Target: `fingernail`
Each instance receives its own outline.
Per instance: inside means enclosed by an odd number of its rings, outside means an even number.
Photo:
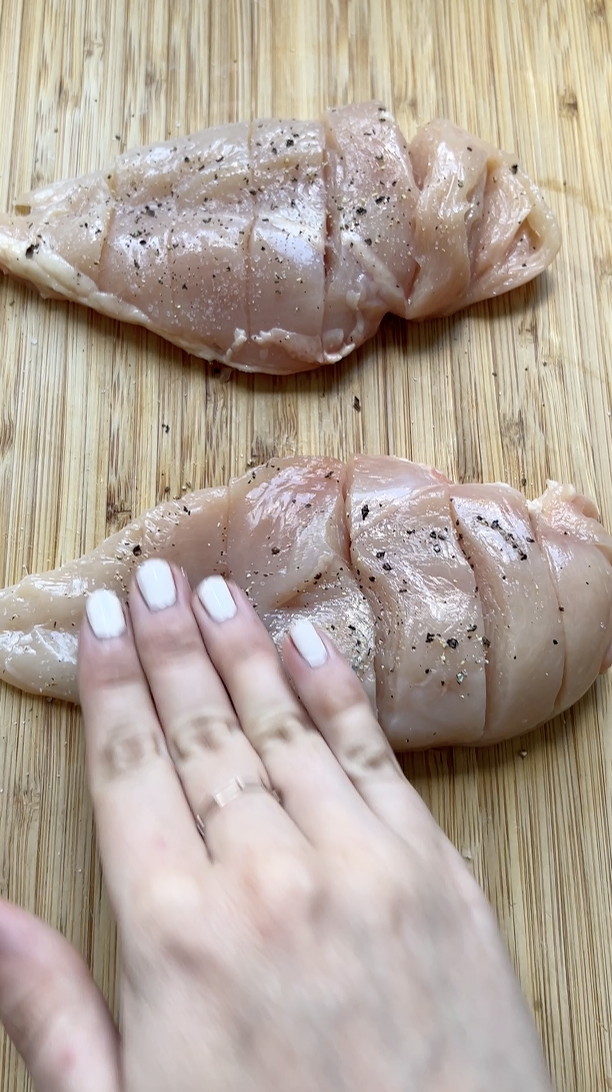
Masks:
[[[177,597],[176,588],[171,568],[165,560],[157,558],[153,558],[142,563],[135,574],[139,588],[146,603],[150,610],[159,611],[172,606],[176,601]]]
[[[86,611],[90,626],[95,636],[100,639],[108,639],[120,637],[126,630],[126,624],[121,604],[115,593],[106,589],[97,589],[90,594],[86,602]]]
[[[300,620],[292,625],[289,630],[289,635],[297,650],[311,667],[320,667],[328,660],[328,654],[324,644],[311,622],[307,620]]]
[[[215,575],[208,578],[201,582],[197,589],[197,594],[202,604],[212,619],[217,622],[222,622],[234,617],[237,611],[237,607],[227,584],[223,577]]]

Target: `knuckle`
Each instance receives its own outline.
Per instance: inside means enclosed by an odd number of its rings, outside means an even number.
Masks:
[[[104,779],[110,780],[137,772],[154,760],[164,755],[165,747],[162,735],[154,726],[146,726],[127,718],[114,725],[104,742],[100,744],[97,757],[97,766]]]
[[[141,667],[134,647],[130,642],[126,650],[126,641],[98,641],[94,655],[87,655],[87,678],[90,688],[119,692],[141,678]]]
[[[169,618],[164,617],[164,625],[156,624],[158,620],[153,614],[152,623],[141,629],[137,636],[137,641],[139,652],[145,659],[155,658],[170,662],[183,661],[191,656],[201,654],[203,645],[200,633],[195,624],[187,624],[182,612],[172,612]]]
[[[365,737],[347,743],[343,749],[343,764],[348,775],[355,780],[373,775],[384,776],[391,774],[395,777],[398,771],[396,760],[392,750],[386,739]]]
[[[250,726],[249,734],[251,741],[258,750],[263,751],[276,744],[290,744],[295,742],[306,733],[313,733],[314,730],[305,717],[297,709],[289,709],[280,707],[267,710],[259,714],[256,721]]]
[[[322,896],[322,884],[303,853],[292,853],[285,851],[277,851],[273,853],[259,854],[252,859],[244,876],[251,916],[256,927],[260,933],[292,930],[310,920]]]
[[[206,954],[206,934],[202,924],[205,920],[205,901],[200,884],[192,877],[183,873],[177,872],[158,875],[147,882],[134,898],[131,914],[134,925],[132,949],[139,962],[166,961],[188,966]]]
[[[238,730],[238,722],[233,714],[220,712],[197,712],[174,724],[169,731],[169,750],[174,761],[185,762],[198,757],[204,752],[218,752],[226,746],[232,733]]]
[[[343,662],[334,676],[334,685],[320,688],[315,696],[319,713],[330,720],[341,715],[346,715],[372,718],[372,710],[364,688],[355,673],[348,664]]]

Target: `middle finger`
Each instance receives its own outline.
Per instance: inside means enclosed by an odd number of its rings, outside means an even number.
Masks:
[[[272,640],[245,595],[234,585],[229,586],[221,577],[213,576],[202,582],[193,601],[194,613],[204,637],[208,654],[226,686],[245,735],[261,758],[286,810],[311,843],[336,845],[374,831],[376,824],[373,814],[344,771],[291,688]]]
[[[256,787],[271,784],[263,764],[242,731],[229,697],[207,654],[191,606],[191,590],[184,576],[159,558],[142,563],[130,593],[130,613],[139,657],[145,671],[169,750],[194,815],[203,817],[205,842],[213,859],[225,859],[229,853],[251,854],[253,848],[271,844],[292,847],[305,843],[302,835],[271,793]]]

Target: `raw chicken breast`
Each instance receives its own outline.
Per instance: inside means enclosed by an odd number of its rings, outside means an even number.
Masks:
[[[449,744],[486,744],[531,730],[577,700],[612,662],[612,539],[597,521],[594,506],[567,486],[550,485],[542,498],[529,504],[505,484],[455,486],[435,469],[395,458],[357,456],[344,464],[326,457],[275,460],[231,482],[228,489],[206,490],[152,510],[86,556],[51,573],[29,577],[0,593],[0,677],[28,691],[76,700],[77,633],[87,593],[96,587],[112,587],[125,600],[133,569],[146,557],[158,555],[183,566],[193,586],[211,571],[230,576],[246,591],[278,644],[292,620],[307,617],[327,631],[361,678],[384,729],[397,750]]]
[[[564,636],[565,658],[563,681],[555,705],[555,713],[573,704],[592,684],[599,670],[606,670],[612,663],[612,618],[609,607],[612,596],[612,538],[598,522],[596,508],[592,501],[576,492],[571,486],[550,482],[543,496],[529,505],[535,535],[548,564],[558,600],[560,620]]]
[[[482,607],[486,647],[486,673],[487,707],[483,740],[495,741],[526,730],[549,717],[562,683],[565,645],[559,605],[546,560],[541,553],[533,533],[525,498],[507,485],[465,485],[453,487],[450,502],[456,531],[467,561],[472,567]]]
[[[371,612],[351,568],[348,533],[344,517],[346,474],[343,463],[330,458],[296,458],[276,461],[255,469],[230,484],[227,556],[227,571],[251,599],[277,643],[281,643],[288,626],[299,616],[307,616],[312,622],[325,628],[359,674],[372,703],[376,708],[376,684],[374,670],[374,624]]]
[[[224,573],[228,512],[228,489],[206,490],[157,507],[106,540],[89,555],[66,564],[54,572],[26,577],[16,585],[0,593],[0,677],[27,691],[52,695],[77,702],[76,666],[78,633],[86,594],[100,587],[111,589],[125,600],[133,571],[143,558],[157,555],[182,566],[193,585],[206,573]]]
[[[549,265],[561,244],[557,223],[536,189],[513,158],[444,120],[421,128],[409,146],[391,116],[376,102],[329,109],[320,122],[268,120],[229,125],[125,153],[107,170],[48,186],[20,198],[12,215],[0,215],[0,268],[35,285],[43,296],[70,298],[109,316],[143,325],[195,355],[246,370],[287,374],[340,360],[375,333],[386,311],[411,320],[446,314],[529,281]]]
[[[450,481],[436,471],[413,463],[382,457],[357,457],[351,461],[348,515],[353,566],[376,617],[376,666],[379,715],[395,744],[414,747],[479,740],[483,733],[486,704],[482,609],[476,592],[474,575],[460,548],[451,517],[449,499]]]

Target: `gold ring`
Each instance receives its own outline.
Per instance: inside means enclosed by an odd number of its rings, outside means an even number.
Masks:
[[[215,809],[221,809],[230,803],[244,792],[252,792],[263,791],[271,795],[279,802],[278,794],[272,789],[268,787],[260,777],[238,777],[233,778],[220,790],[212,794],[202,813],[198,812],[195,816],[196,827],[201,836],[205,839],[205,826],[211,812]]]

